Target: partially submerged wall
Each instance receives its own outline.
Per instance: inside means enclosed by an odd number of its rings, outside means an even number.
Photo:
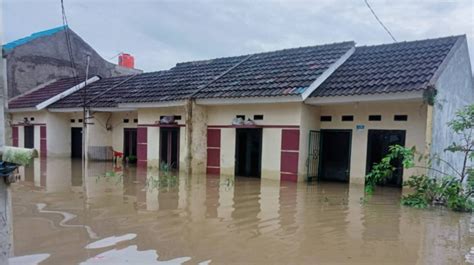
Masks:
[[[256,120],[256,128],[262,128],[262,140],[261,173],[261,178],[280,180],[285,179],[296,181],[302,172],[298,172],[299,159],[303,159],[299,153],[304,147],[299,145],[290,144],[292,150],[286,150],[281,146],[285,145],[283,139],[287,136],[293,140],[301,139],[300,132],[300,124],[301,112],[300,107],[301,103],[282,103],[278,104],[250,104],[207,106],[207,113],[208,117],[207,121],[208,129],[220,133],[219,157],[217,158],[219,166],[217,167],[211,166],[208,170],[225,175],[234,175],[235,171],[236,130],[239,126],[232,126],[232,120],[238,115],[245,115],[246,119],[254,119],[254,115],[263,115],[263,120]],[[208,156],[208,160],[213,159]]]
[[[147,163],[147,167],[159,167],[160,133],[160,126],[158,123],[160,119],[160,116],[169,116],[178,115],[182,118],[176,122],[179,129],[179,169],[182,170],[186,168],[186,157],[187,153],[186,146],[187,144],[185,122],[185,111],[183,106],[175,106],[177,107],[153,108],[144,108],[138,110],[138,117],[139,121],[138,128],[146,131],[146,142],[138,143],[138,148],[144,148],[144,159]],[[136,153],[141,154],[140,149]]]
[[[352,130],[350,165],[350,182],[357,183],[364,183],[366,172],[368,140],[368,130],[372,129],[387,130],[406,130],[405,147],[411,147],[415,146],[417,151],[423,153],[425,148],[425,144],[427,112],[427,106],[421,101],[402,101],[398,102],[357,103],[321,106],[320,111],[321,116],[326,115],[332,116],[332,122],[320,122],[321,129],[337,129]],[[404,171],[404,179],[411,175],[425,172],[420,170],[409,169]],[[382,115],[382,121],[368,121],[368,115]],[[408,115],[408,121],[394,121],[394,115]],[[354,115],[354,121],[341,121],[342,115]],[[364,129],[356,129],[356,125],[363,125]]]
[[[47,113],[46,118],[46,137],[47,157],[70,157],[71,153],[71,144],[70,115],[67,113]]]
[[[440,155],[456,168],[461,168],[463,161],[461,152],[456,153],[446,152],[443,150],[455,141],[459,141],[459,136],[455,135],[447,125],[455,116],[456,112],[469,104],[474,104],[474,90],[472,76],[472,70],[469,59],[467,42],[464,38],[462,43],[450,59],[443,72],[440,76],[435,85],[437,92],[435,99],[435,103],[433,107],[433,123],[431,145],[431,155]],[[435,164],[434,167],[439,170],[448,174],[454,175],[450,168],[445,163]]]

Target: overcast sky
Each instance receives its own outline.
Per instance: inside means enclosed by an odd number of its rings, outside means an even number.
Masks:
[[[353,40],[359,45],[390,43],[392,39],[377,22],[362,0],[320,0],[314,1],[236,0],[85,0],[64,0],[70,27],[101,54],[106,59],[115,63],[117,59],[109,59],[121,51],[134,54],[137,68],[152,71],[170,68],[178,62],[268,51],[277,49]],[[467,34],[470,47],[471,62],[474,62],[474,0],[455,0],[451,1],[435,0],[369,0],[376,13],[399,41],[412,40],[462,34]],[[62,25],[60,0],[3,0],[4,30],[4,41],[8,42],[42,30]]]

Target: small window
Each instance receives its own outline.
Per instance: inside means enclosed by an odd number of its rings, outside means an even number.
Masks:
[[[352,121],[354,120],[354,116],[352,115],[343,115],[341,119],[343,121]]]
[[[71,124],[72,123],[75,123],[75,119],[70,119]]]
[[[175,115],[174,118],[174,120],[181,120],[182,116],[181,118],[181,115]]]
[[[160,116],[160,120],[161,120],[165,117],[167,116],[162,116],[164,115]]]
[[[264,115],[254,115],[254,120],[263,120],[264,119]]]
[[[34,121],[36,119],[34,117],[30,117],[30,121]]]
[[[138,119],[136,117],[133,121],[134,123],[138,123]]]
[[[245,115],[236,115],[236,118],[242,118],[240,119],[245,120]]]
[[[83,119],[78,119],[78,122],[81,123],[83,122]]]
[[[320,119],[320,121],[324,122],[328,122],[332,121],[332,116],[321,116]]]
[[[408,115],[394,115],[394,120],[397,121],[407,121],[408,119]]]
[[[124,124],[125,123],[129,123],[129,119],[123,119]]]
[[[368,120],[371,121],[380,121],[382,120],[382,116],[380,115],[369,115]]]

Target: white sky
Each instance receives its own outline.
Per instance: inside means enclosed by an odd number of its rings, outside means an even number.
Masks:
[[[268,0],[88,0],[64,0],[70,27],[100,53],[106,59],[116,62],[112,57],[121,51],[134,54],[137,68],[152,71],[170,68],[178,62],[244,54],[286,48],[353,40],[359,45],[390,43],[391,39],[374,18],[362,0],[322,0],[308,1],[288,0],[284,1]],[[369,0],[376,13],[399,41],[420,39],[463,34],[467,34],[470,47],[471,62],[474,62],[474,0],[454,0],[450,1],[436,0]],[[28,35],[32,33],[62,25],[60,0],[3,0],[4,41],[8,42]]]

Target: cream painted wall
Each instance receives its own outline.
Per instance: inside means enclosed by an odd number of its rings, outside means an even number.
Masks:
[[[282,129],[278,128],[264,128],[262,134],[262,164],[261,177],[267,179],[271,179],[280,180],[280,167],[281,151],[281,147]],[[234,141],[235,143],[235,136]]]
[[[332,115],[332,122],[321,122],[321,129],[352,129],[351,165],[350,163],[350,182],[363,183],[366,169],[367,146],[368,132],[369,129],[406,130],[406,138],[405,145],[408,147],[416,146],[417,151],[424,152],[425,144],[426,129],[427,109],[426,105],[420,102],[395,102],[373,103],[359,103],[324,106],[320,106],[320,115]],[[392,117],[396,114],[403,114],[408,115],[408,121],[394,121]],[[354,122],[341,122],[341,115],[354,115]],[[368,115],[382,115],[382,121],[368,121]],[[422,173],[422,171],[410,169],[404,171],[404,177],[417,173]],[[358,124],[365,125],[364,129],[359,131],[355,129]]]
[[[221,174],[226,175],[234,175],[235,171],[234,169],[235,163],[235,138],[236,133],[234,128],[222,128],[221,131],[221,147],[220,151],[221,153],[220,162],[221,170]]]
[[[147,138],[148,143],[147,146],[147,165],[150,167],[159,167],[159,146],[160,132],[160,128],[158,127],[148,127],[147,130],[148,137]]]
[[[46,131],[47,147],[47,157],[69,157],[71,152],[71,142],[70,115],[67,113],[59,113],[49,112],[47,114],[46,121],[47,127]]]
[[[307,175],[307,163],[309,140],[309,134],[310,130],[320,130],[320,123],[319,119],[320,115],[320,108],[318,107],[305,104],[301,104],[301,114],[300,137],[300,150],[299,154],[298,175],[298,181],[302,181],[306,179]]]
[[[245,115],[247,120],[249,118],[253,119],[253,116],[261,114],[264,115],[264,120],[255,122],[259,125],[299,125],[300,117],[299,111],[301,103],[278,103],[276,104],[248,104],[232,105],[212,106],[208,106],[208,125],[231,125],[233,119],[237,115]]]
[[[87,132],[89,136],[88,142],[89,146],[112,146],[112,139],[113,139],[111,130],[107,130],[107,123],[108,119],[112,117],[112,113],[96,112],[91,114],[94,118],[87,122],[94,123],[87,126]]]
[[[124,142],[124,128],[137,128],[137,124],[133,120],[138,118],[137,112],[114,112],[111,117],[110,121],[112,136],[112,146],[114,150],[118,151],[123,152]],[[124,119],[128,119],[129,121],[128,123],[124,123]]]
[[[160,116],[181,115],[181,120],[176,121],[180,125],[185,125],[185,114],[184,107],[178,106],[177,107],[157,108],[152,108],[140,109],[136,112],[138,112],[139,125],[153,125],[159,123]],[[148,142],[147,147],[147,165],[150,167],[159,167],[159,151],[160,127],[148,126],[147,129],[147,138]],[[186,148],[186,144],[187,144],[185,127],[180,127],[180,150],[179,159],[180,163],[179,167],[181,171],[185,168]]]
[[[245,115],[247,120],[249,118],[253,120],[254,115],[264,115],[264,119],[255,121],[257,125],[295,126],[300,124],[302,103],[280,103],[278,104],[249,104],[233,105],[211,106],[207,106],[207,124],[211,126],[227,126],[232,124],[232,120],[238,115]],[[282,128],[264,128],[262,132],[262,152],[261,177],[267,179],[280,179],[281,140]],[[235,128],[221,128],[221,158],[220,163],[222,175],[234,175],[235,169]]]
[[[18,124],[23,122],[25,117],[33,124],[39,124],[37,123],[46,124],[47,122],[47,111],[40,111],[38,112],[12,113],[12,117],[11,124]],[[40,126],[34,126],[34,148],[40,152]],[[19,147],[24,147],[24,126],[18,126],[18,143]],[[30,118],[34,118],[33,122]],[[11,138],[9,142],[12,142]]]
[[[71,112],[73,113],[68,113],[70,120],[70,127],[75,127],[73,128],[81,127],[83,126],[82,122],[78,121],[83,119],[83,113],[81,112]],[[74,119],[74,122],[71,122],[72,119]]]

